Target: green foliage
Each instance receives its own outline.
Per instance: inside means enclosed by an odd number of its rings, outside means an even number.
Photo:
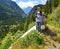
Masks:
[[[26,32],[28,30],[28,26],[30,22],[28,19],[29,18],[27,18],[24,24],[24,27],[23,27]]]
[[[60,28],[60,7],[56,7],[58,8],[52,13],[52,17],[53,21],[58,28]]]
[[[26,49],[24,48],[28,49],[29,46],[33,46],[31,48],[35,49],[33,48],[38,49],[40,45],[44,44],[44,36],[43,35],[39,35],[41,34],[36,31],[31,31],[28,35],[21,39],[21,38],[14,43],[12,47],[12,49],[16,49],[20,48],[21,49]]]
[[[25,14],[21,8],[19,8],[19,7],[15,2],[11,1],[7,0],[9,1],[2,0],[4,1],[0,1],[0,20],[3,21],[3,24],[7,24],[11,25],[12,24],[16,24],[18,21],[19,23],[24,21],[25,19]],[[8,4],[7,5],[7,3],[8,3]]]
[[[6,37],[5,35],[5,37],[2,41],[0,48],[1,49],[8,49],[8,48],[11,44],[13,42],[12,38],[13,40],[12,36],[13,35],[9,33],[9,35],[8,33]]]
[[[28,27],[28,29],[29,29],[35,25],[36,23],[35,22],[31,22]]]
[[[59,23],[60,19],[60,6],[58,7],[57,8],[52,14],[53,20],[58,23]]]
[[[13,35],[14,34],[18,31],[17,30],[21,29],[20,28],[20,24],[16,25],[11,25],[9,29],[10,33],[11,31]]]
[[[25,32],[23,31],[18,30],[12,37],[12,33],[8,33],[2,41],[0,47],[0,49],[8,49],[10,45],[14,42],[21,36],[23,36],[21,35]]]
[[[24,12],[16,3],[11,0],[6,1],[8,0],[2,0],[4,1],[0,1],[0,40],[1,40],[9,33],[7,32],[12,32],[10,33],[15,34],[19,28],[19,30],[24,30],[23,29],[24,28],[19,26],[16,24],[21,24],[25,21],[26,16]],[[24,25],[20,25],[22,26]],[[10,26],[11,26],[11,27],[10,28]],[[21,29],[21,28],[22,28],[22,29]]]
[[[51,13],[53,14],[49,14],[47,18],[47,23],[54,26],[58,28],[60,28],[60,6],[59,6]]]
[[[13,36],[13,41],[15,41],[22,36],[25,31],[22,31],[18,30]]]
[[[52,18],[51,14],[48,14],[47,20],[47,24],[53,25]]]

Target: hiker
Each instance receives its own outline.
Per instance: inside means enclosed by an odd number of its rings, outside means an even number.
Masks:
[[[36,30],[39,30],[37,31],[41,33],[42,29],[41,31],[41,27],[42,21],[43,21],[45,28],[46,29],[47,29],[46,22],[46,18],[44,12],[42,12],[40,7],[37,7],[36,14]]]
[[[43,17],[42,12],[40,7],[37,7],[36,14],[36,30],[39,30],[37,31],[41,33],[41,29],[42,17],[42,15]]]

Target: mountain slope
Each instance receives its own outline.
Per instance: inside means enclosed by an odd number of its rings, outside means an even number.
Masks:
[[[28,14],[32,8],[33,7],[28,7],[23,9],[26,14]]]
[[[3,1],[0,0],[0,21],[6,22],[4,21],[8,22],[7,21],[10,23],[12,22],[13,25],[13,22],[19,21],[19,23],[22,19],[23,21],[23,18],[25,15],[24,11],[14,2],[10,0],[1,0]],[[5,23],[7,24],[9,23]]]
[[[59,49],[60,48],[60,44],[56,39],[56,42],[53,38],[57,36],[55,32],[56,31],[54,26],[48,25],[47,24],[48,28],[46,31],[44,28],[42,32],[43,34],[38,33],[38,32],[34,30],[35,29],[35,26],[34,28],[33,26],[34,29],[33,29],[31,29],[35,31],[28,32],[30,33],[25,33],[25,37],[23,34],[21,37],[22,38],[19,38],[16,42],[15,41],[9,49],[19,49],[17,48],[22,49],[22,48],[25,49],[33,49],[31,48],[36,49],[36,48],[39,49],[49,49],[47,48],[52,49]],[[53,31],[51,30],[54,29]],[[45,31],[44,32],[44,30],[45,30]],[[54,34],[54,35],[53,36],[53,34]]]
[[[23,10],[14,2],[10,0],[0,0],[0,38],[1,38],[0,41],[2,38],[4,38],[9,31],[9,30],[11,31],[10,28],[11,26],[16,25],[21,23],[23,23],[24,20],[25,20],[25,17],[26,16]],[[17,28],[16,30],[18,30]],[[13,32],[11,32],[12,34]],[[14,32],[14,33],[16,33]],[[21,26],[21,25],[20,25]],[[14,30],[15,31],[15,30]]]

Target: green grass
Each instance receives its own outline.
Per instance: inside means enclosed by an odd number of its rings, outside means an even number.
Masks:
[[[51,13],[53,14],[48,14],[47,20],[47,24],[51,25],[57,28],[60,28],[60,6],[59,6]]]
[[[53,10],[52,14],[48,14],[47,20],[47,24],[51,26],[51,29],[53,26],[53,31],[58,34],[60,34],[60,6],[59,6],[54,10]],[[53,37],[53,39],[59,42],[60,42],[60,36],[56,35],[58,36]]]
[[[31,22],[28,27],[28,29],[29,29],[35,25],[36,23],[35,22]]]
[[[0,49],[8,49],[12,43],[13,43],[21,36],[23,36],[21,35],[25,32],[23,31],[18,30],[12,37],[12,33],[8,33],[2,41],[0,47]]]
[[[26,49],[24,48],[28,49],[31,48],[36,49],[40,48],[40,45],[45,45],[44,44],[44,36],[40,35],[41,34],[36,31],[31,31],[30,34],[29,34],[25,37],[21,39],[20,39],[13,44],[12,49],[16,49],[20,48],[21,49]],[[43,46],[41,46],[41,47],[42,47]]]
[[[25,31],[21,31],[18,29],[20,28],[15,25],[13,25],[12,27],[11,25],[9,32],[10,32],[12,33],[8,33],[3,40],[0,41],[1,43],[0,44],[0,49],[8,49],[10,45],[16,41],[20,36],[22,36]],[[28,29],[29,29],[36,24],[34,23],[36,22],[32,22],[32,23],[28,25]],[[13,34],[14,32],[14,36]],[[2,41],[3,42],[1,42],[1,41]]]
[[[7,48],[11,45],[12,41],[13,43],[12,34],[8,33],[10,34],[6,34],[8,35],[6,36],[5,37],[2,41],[1,46],[0,44],[0,49],[9,49]]]

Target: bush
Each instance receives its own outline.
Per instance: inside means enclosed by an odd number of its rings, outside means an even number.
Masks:
[[[48,14],[47,21],[48,24],[51,25],[56,26],[54,27],[60,28],[60,6],[59,6],[51,13],[53,14]]]
[[[21,39],[20,43],[21,42],[20,44],[22,45],[20,46],[27,47],[31,44],[42,45],[40,44],[44,43],[44,40],[42,39],[44,39],[42,35],[41,35],[36,31],[32,31],[32,32],[22,39]]]
[[[35,25],[36,23],[35,22],[31,22],[28,27],[28,29],[29,29]]]
[[[25,31],[21,31],[19,30],[14,34],[13,39],[15,41],[20,37],[22,36]]]
[[[12,38],[12,34],[8,33],[10,34],[6,34],[8,35],[6,36],[5,37],[2,41],[0,48],[1,49],[8,49],[8,48],[11,44],[13,42]]]
[[[54,10],[53,14],[52,12],[52,18],[54,24],[55,22],[55,26],[56,26],[60,28],[60,6],[55,9],[57,10]]]

